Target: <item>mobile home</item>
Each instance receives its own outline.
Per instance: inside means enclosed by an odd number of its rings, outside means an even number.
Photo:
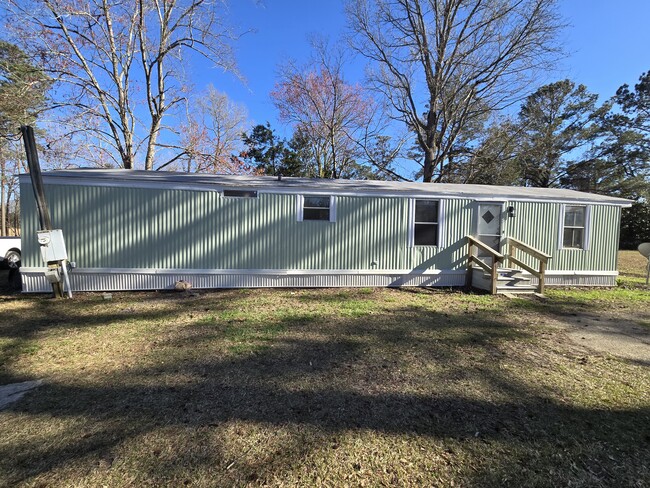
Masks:
[[[471,284],[497,292],[500,283],[515,285],[566,285],[608,286],[615,285],[621,208],[630,205],[628,200],[568,190],[474,185],[190,174],[118,170],[83,169],[43,172],[44,185],[54,227],[63,230],[70,260],[76,264],[71,274],[73,291],[171,289],[178,280],[187,280],[196,288],[267,287],[429,286],[452,287]],[[21,175],[22,275],[24,292],[49,291],[37,240],[38,216],[29,175]],[[506,267],[517,276],[507,277]]]

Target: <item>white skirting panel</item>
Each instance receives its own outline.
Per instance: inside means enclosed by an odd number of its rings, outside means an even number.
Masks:
[[[73,291],[115,291],[138,290],[162,290],[173,289],[176,282],[180,280],[189,281],[196,289],[223,288],[259,288],[276,287],[280,288],[387,287],[414,286],[447,287],[464,287],[466,274],[464,270],[432,270],[428,271],[388,270],[384,271],[368,270],[163,270],[135,269],[76,269],[71,271],[70,276]],[[546,274],[546,286],[598,286],[607,287],[616,285],[617,272],[606,272],[553,271]],[[41,268],[21,268],[23,292],[47,292],[52,289]],[[531,276],[533,284],[537,284],[537,278]]]
[[[579,274],[551,275],[547,274],[545,277],[545,286],[555,286],[606,287],[612,287],[616,286],[617,275],[603,275],[587,274],[583,275]],[[531,284],[537,285],[539,280],[535,277],[531,277]]]
[[[395,272],[389,271],[351,272],[345,269],[339,272],[310,270],[302,270],[294,272],[282,270],[274,272],[270,270],[219,270],[219,272],[203,272],[183,270],[166,270],[162,271],[150,270],[73,270],[70,274],[72,291],[168,290],[174,288],[175,283],[180,280],[189,281],[195,289],[224,288],[261,288],[272,287],[285,288],[354,287],[390,287],[413,286],[452,287],[465,286],[465,271]],[[21,269],[23,292],[47,292],[52,289],[40,269]]]

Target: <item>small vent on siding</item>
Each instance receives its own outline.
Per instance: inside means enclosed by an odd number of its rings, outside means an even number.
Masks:
[[[250,198],[257,198],[258,194],[257,191],[241,190],[223,190],[223,197]]]

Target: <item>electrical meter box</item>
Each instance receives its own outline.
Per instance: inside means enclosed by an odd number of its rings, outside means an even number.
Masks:
[[[40,246],[41,254],[44,262],[46,263],[54,261],[58,261],[67,260],[68,258],[62,231],[61,229],[57,229],[53,230],[41,230],[37,231],[38,242]]]

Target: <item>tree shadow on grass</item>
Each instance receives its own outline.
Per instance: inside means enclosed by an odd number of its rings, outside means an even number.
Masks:
[[[513,373],[505,366],[506,346],[530,339],[529,334],[485,315],[439,313],[416,305],[350,318],[315,317],[309,314],[278,318],[270,342],[260,322],[240,324],[255,331],[241,339],[250,347],[241,355],[224,354],[223,343],[233,340],[231,323],[198,321],[180,335],[161,339],[160,346],[135,367],[126,368],[108,378],[85,382],[51,382],[10,410],[24,420],[50,418],[64,423],[62,428],[38,434],[28,432],[0,448],[0,467],[8,484],[19,483],[68,465],[115,457],[125,445],[155,435],[168,442],[165,431],[179,437],[179,447],[161,463],[155,448],[121,464],[146,473],[151,484],[180,482],[205,469],[214,474],[214,485],[245,484],[279,474],[345,433],[360,432],[409,437],[413,442],[430,441],[477,458],[471,466],[465,466],[458,474],[467,485],[498,486],[507,478],[512,484],[547,485],[567,484],[629,484],[648,475],[647,457],[650,452],[650,408],[609,409],[573,404],[552,390]],[[233,443],[252,450],[256,441],[267,447],[265,455],[238,458],[232,451]],[[287,434],[279,444],[267,441],[276,431]],[[481,451],[501,456],[494,460],[482,458]],[[260,428],[265,434],[256,439],[251,431]],[[239,432],[227,430],[233,425],[241,426]],[[200,449],[203,442],[213,450]]]
[[[128,309],[117,310],[99,315],[94,315],[88,311],[95,305],[91,302],[80,303],[62,308],[52,301],[46,300],[31,301],[37,312],[27,314],[23,311],[4,311],[0,320],[0,385],[30,379],[7,372],[13,360],[23,354],[37,351],[39,346],[36,340],[40,333],[63,332],[72,329],[89,329],[129,322],[136,320],[162,320],[169,317],[169,310],[161,310],[143,311],[136,313]]]

